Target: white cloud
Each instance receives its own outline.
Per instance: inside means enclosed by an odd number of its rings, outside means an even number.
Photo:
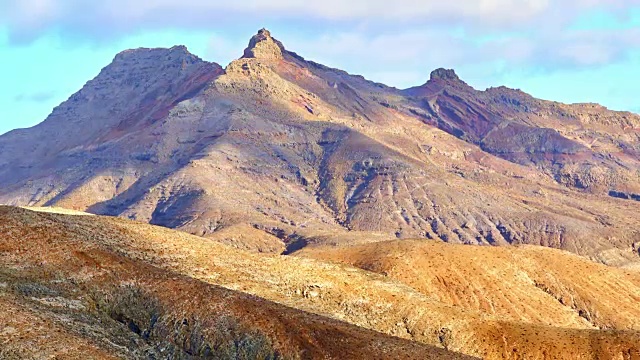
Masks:
[[[286,34],[287,38],[284,42],[288,48],[314,60],[330,64],[333,59],[339,59],[352,69],[382,73],[391,68],[398,68],[402,71],[421,69],[430,69],[441,66],[448,67],[470,66],[475,64],[500,63],[503,68],[533,69],[546,71],[568,67],[575,68],[604,65],[624,59],[631,53],[640,49],[640,30],[635,29],[611,31],[589,31],[567,30],[561,34],[535,33],[505,35],[495,39],[484,39],[448,31],[427,28],[419,30],[411,29],[407,31],[374,35],[364,32],[353,32],[326,34],[314,38],[298,37],[293,34]]]
[[[111,33],[125,32],[142,27],[168,27],[172,26],[210,28],[231,18],[240,21],[274,19],[289,19],[304,23],[310,21],[365,22],[369,23],[384,22],[388,25],[396,26],[400,23],[425,24],[441,24],[457,26],[469,26],[478,29],[512,29],[524,26],[539,26],[540,21],[547,25],[567,22],[591,9],[598,8],[622,13],[631,6],[639,4],[638,0],[412,0],[329,0],[319,1],[297,0],[247,0],[239,1],[217,0],[113,0],[105,1],[83,0],[0,0],[0,19],[9,25],[15,38],[37,37],[39,32],[52,28],[65,28],[90,34],[107,35]]]
[[[516,22],[540,14],[550,7],[550,0],[469,0],[447,1],[397,0],[392,3],[386,0],[329,0],[321,1],[287,0],[255,0],[233,1],[197,0],[153,0],[143,1],[115,0],[100,2],[89,0],[11,0],[3,2],[4,7],[18,22],[39,17],[46,22],[52,13],[60,20],[76,16],[91,16],[115,20],[121,18],[130,20],[147,18],[149,14],[170,9],[178,16],[190,13],[204,13],[216,17],[215,12],[231,12],[240,14],[309,17],[332,20],[351,19],[393,19],[476,18],[501,22]],[[83,10],[83,14],[77,14],[77,10]]]

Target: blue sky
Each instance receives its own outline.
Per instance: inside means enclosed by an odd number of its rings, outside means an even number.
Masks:
[[[0,0],[0,134],[15,128],[31,126],[45,119],[54,107],[66,99],[107,65],[120,50],[138,47],[168,47],[183,43],[196,55],[223,65],[240,56],[250,37],[261,27],[266,27],[289,49],[307,58],[401,88],[422,84],[427,80],[431,70],[438,67],[455,68],[461,78],[477,88],[502,85],[521,89],[538,97],[566,102],[598,102],[613,109],[640,112],[640,7],[640,0],[418,0],[375,0],[326,0],[319,2],[292,0],[257,1],[171,0],[134,1],[114,0],[100,3],[90,0]]]

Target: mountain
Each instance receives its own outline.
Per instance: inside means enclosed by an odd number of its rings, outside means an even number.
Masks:
[[[530,358],[574,359],[634,359],[640,356],[640,325],[639,320],[640,272],[611,268],[563,251],[532,246],[492,247],[453,245],[431,240],[400,240],[359,245],[338,250],[333,247],[306,248],[292,257],[248,252],[182,232],[119,218],[41,213],[14,207],[0,207],[0,319],[4,326],[0,334],[0,358],[19,359],[53,356],[64,359],[94,358],[99,359],[256,359],[501,359]]]
[[[139,49],[122,52],[99,75],[58,107],[44,122],[30,129],[15,130],[0,137],[0,203],[33,206],[57,206],[98,214],[118,216],[173,228],[249,250],[286,254],[310,246],[370,243],[399,238],[428,238],[452,243],[493,245],[530,244],[564,249],[606,264],[629,267],[640,261],[640,214],[637,210],[640,191],[640,116],[626,112],[614,112],[593,104],[567,105],[533,98],[523,92],[502,87],[477,91],[461,80],[453,70],[437,69],[425,84],[403,91],[309,61],[290,51],[263,28],[251,40],[243,56],[226,67],[206,62],[179,46],[168,49]]]

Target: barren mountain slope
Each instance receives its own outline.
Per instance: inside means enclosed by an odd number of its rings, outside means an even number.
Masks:
[[[640,330],[640,310],[637,306],[640,296],[640,275],[637,271],[614,268],[594,263],[572,254],[558,250],[526,245],[515,247],[471,247],[424,240],[402,240],[355,246],[344,248],[309,248],[299,251],[295,255],[304,257],[342,262],[398,280],[443,303],[472,311],[493,314],[502,319],[520,322],[565,326],[557,321],[567,312],[572,312],[594,327],[604,329],[621,329]]]
[[[613,265],[628,265],[640,261],[635,244],[640,242],[638,202],[632,200],[638,176],[635,152],[638,116],[585,105],[572,106],[542,101],[508,89],[473,90],[451,71],[437,70],[423,87],[402,91],[308,61],[287,50],[264,29],[250,40],[243,57],[224,68],[198,59],[184,48],[131,50],[118,55],[100,74],[38,126],[0,136],[0,202],[13,205],[60,206],[93,213],[126,217],[218,239],[238,247],[273,253],[290,252],[308,244],[375,241],[393,238],[431,238],[453,243],[500,245],[526,243],[561,248]],[[250,228],[253,236],[242,236]]]
[[[612,269],[611,275],[603,274],[601,265],[579,267],[579,275],[574,274],[571,267],[566,268],[567,278],[580,275],[590,279],[594,288],[607,286],[609,292],[593,292],[592,304],[598,312],[597,320],[610,325],[610,330],[598,330],[575,311],[509,272],[512,264],[504,262],[503,286],[496,286],[491,296],[528,303],[541,314],[519,318],[506,311],[485,311],[485,307],[461,306],[442,295],[445,290],[432,294],[399,283],[390,278],[346,266],[296,257],[262,255],[236,250],[213,241],[166,229],[121,219],[36,213],[21,209],[4,207],[0,211],[2,282],[6,284],[0,290],[7,302],[21,301],[27,308],[22,312],[50,320],[73,335],[82,337],[97,349],[113,349],[113,345],[96,340],[106,338],[116,344],[129,345],[112,354],[138,354],[142,351],[206,351],[206,346],[223,351],[241,351],[214,345],[239,337],[259,350],[298,353],[304,349],[314,354],[334,356],[350,351],[361,359],[386,348],[389,355],[446,354],[427,347],[397,340],[330,320],[322,320],[312,313],[336,319],[376,331],[489,359],[510,359],[517,353],[572,359],[637,355],[640,338],[635,310],[631,305],[616,314],[610,309],[613,303],[628,304],[638,293],[639,275]],[[465,282],[455,277],[445,285],[453,294],[473,279],[480,284],[494,280],[490,273],[468,272]],[[520,249],[463,247],[479,257],[492,250],[504,257]],[[555,256],[561,261],[585,263],[576,256],[541,248],[542,257]],[[459,246],[443,245],[443,253],[452,259]],[[230,321],[232,330],[221,334],[213,331]],[[534,262],[538,257],[526,253],[520,260]],[[530,299],[524,298],[529,288],[533,292]],[[129,330],[108,318],[127,324]],[[270,301],[261,300],[241,293],[255,295]],[[216,309],[229,316],[221,319]],[[331,342],[340,337],[346,338],[339,343]],[[429,272],[416,274],[428,278]],[[365,338],[371,347],[362,346]],[[105,325],[98,325],[96,317]]]
[[[566,185],[601,193],[609,191],[636,192],[640,190],[639,163],[640,116],[627,112],[613,112],[596,104],[578,104],[570,105],[536,99],[524,92],[503,87],[477,91],[458,78],[454,71],[441,69],[432,73],[431,78],[426,84],[403,91],[412,101],[426,111],[425,122],[431,123],[460,138],[480,146],[483,150],[516,163],[532,164],[552,175],[557,181]]]

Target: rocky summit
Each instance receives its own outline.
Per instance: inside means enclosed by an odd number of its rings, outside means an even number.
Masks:
[[[272,38],[270,32],[264,28],[259,30],[257,34],[252,37],[248,46],[245,50],[244,55],[245,58],[282,59],[284,48],[282,44],[276,40]]]
[[[522,353],[534,354],[529,358],[634,358],[640,356],[638,315],[632,304],[640,298],[640,201],[640,114],[612,111],[596,104],[568,104],[538,99],[522,91],[501,86],[478,91],[449,69],[435,69],[423,85],[401,90],[310,61],[287,49],[264,28],[251,38],[242,56],[225,67],[203,60],[180,45],[167,49],[135,49],[122,52],[93,79],[59,106],[41,124],[0,135],[0,204],[125,218],[38,214],[12,207],[0,209],[0,305],[19,317],[1,315],[20,333],[19,322],[44,321],[60,328],[58,338],[45,339],[34,333],[22,335],[45,350],[51,341],[69,341],[101,358],[156,358],[168,350],[177,358],[225,357],[219,351],[245,351],[223,344],[250,342],[261,358],[340,358],[341,349],[359,359],[387,353],[383,358],[470,357],[515,359]],[[235,304],[223,317],[206,306],[217,306],[228,299]],[[228,321],[233,329],[223,334],[205,331]],[[185,296],[160,291],[155,282],[183,291]],[[63,277],[85,285],[76,294],[73,282],[54,283]],[[11,355],[36,350],[11,345]],[[16,341],[0,329],[0,344]],[[59,321],[61,316],[72,317],[78,328]],[[297,337],[297,329],[314,329]],[[46,273],[33,270],[45,263]]]

